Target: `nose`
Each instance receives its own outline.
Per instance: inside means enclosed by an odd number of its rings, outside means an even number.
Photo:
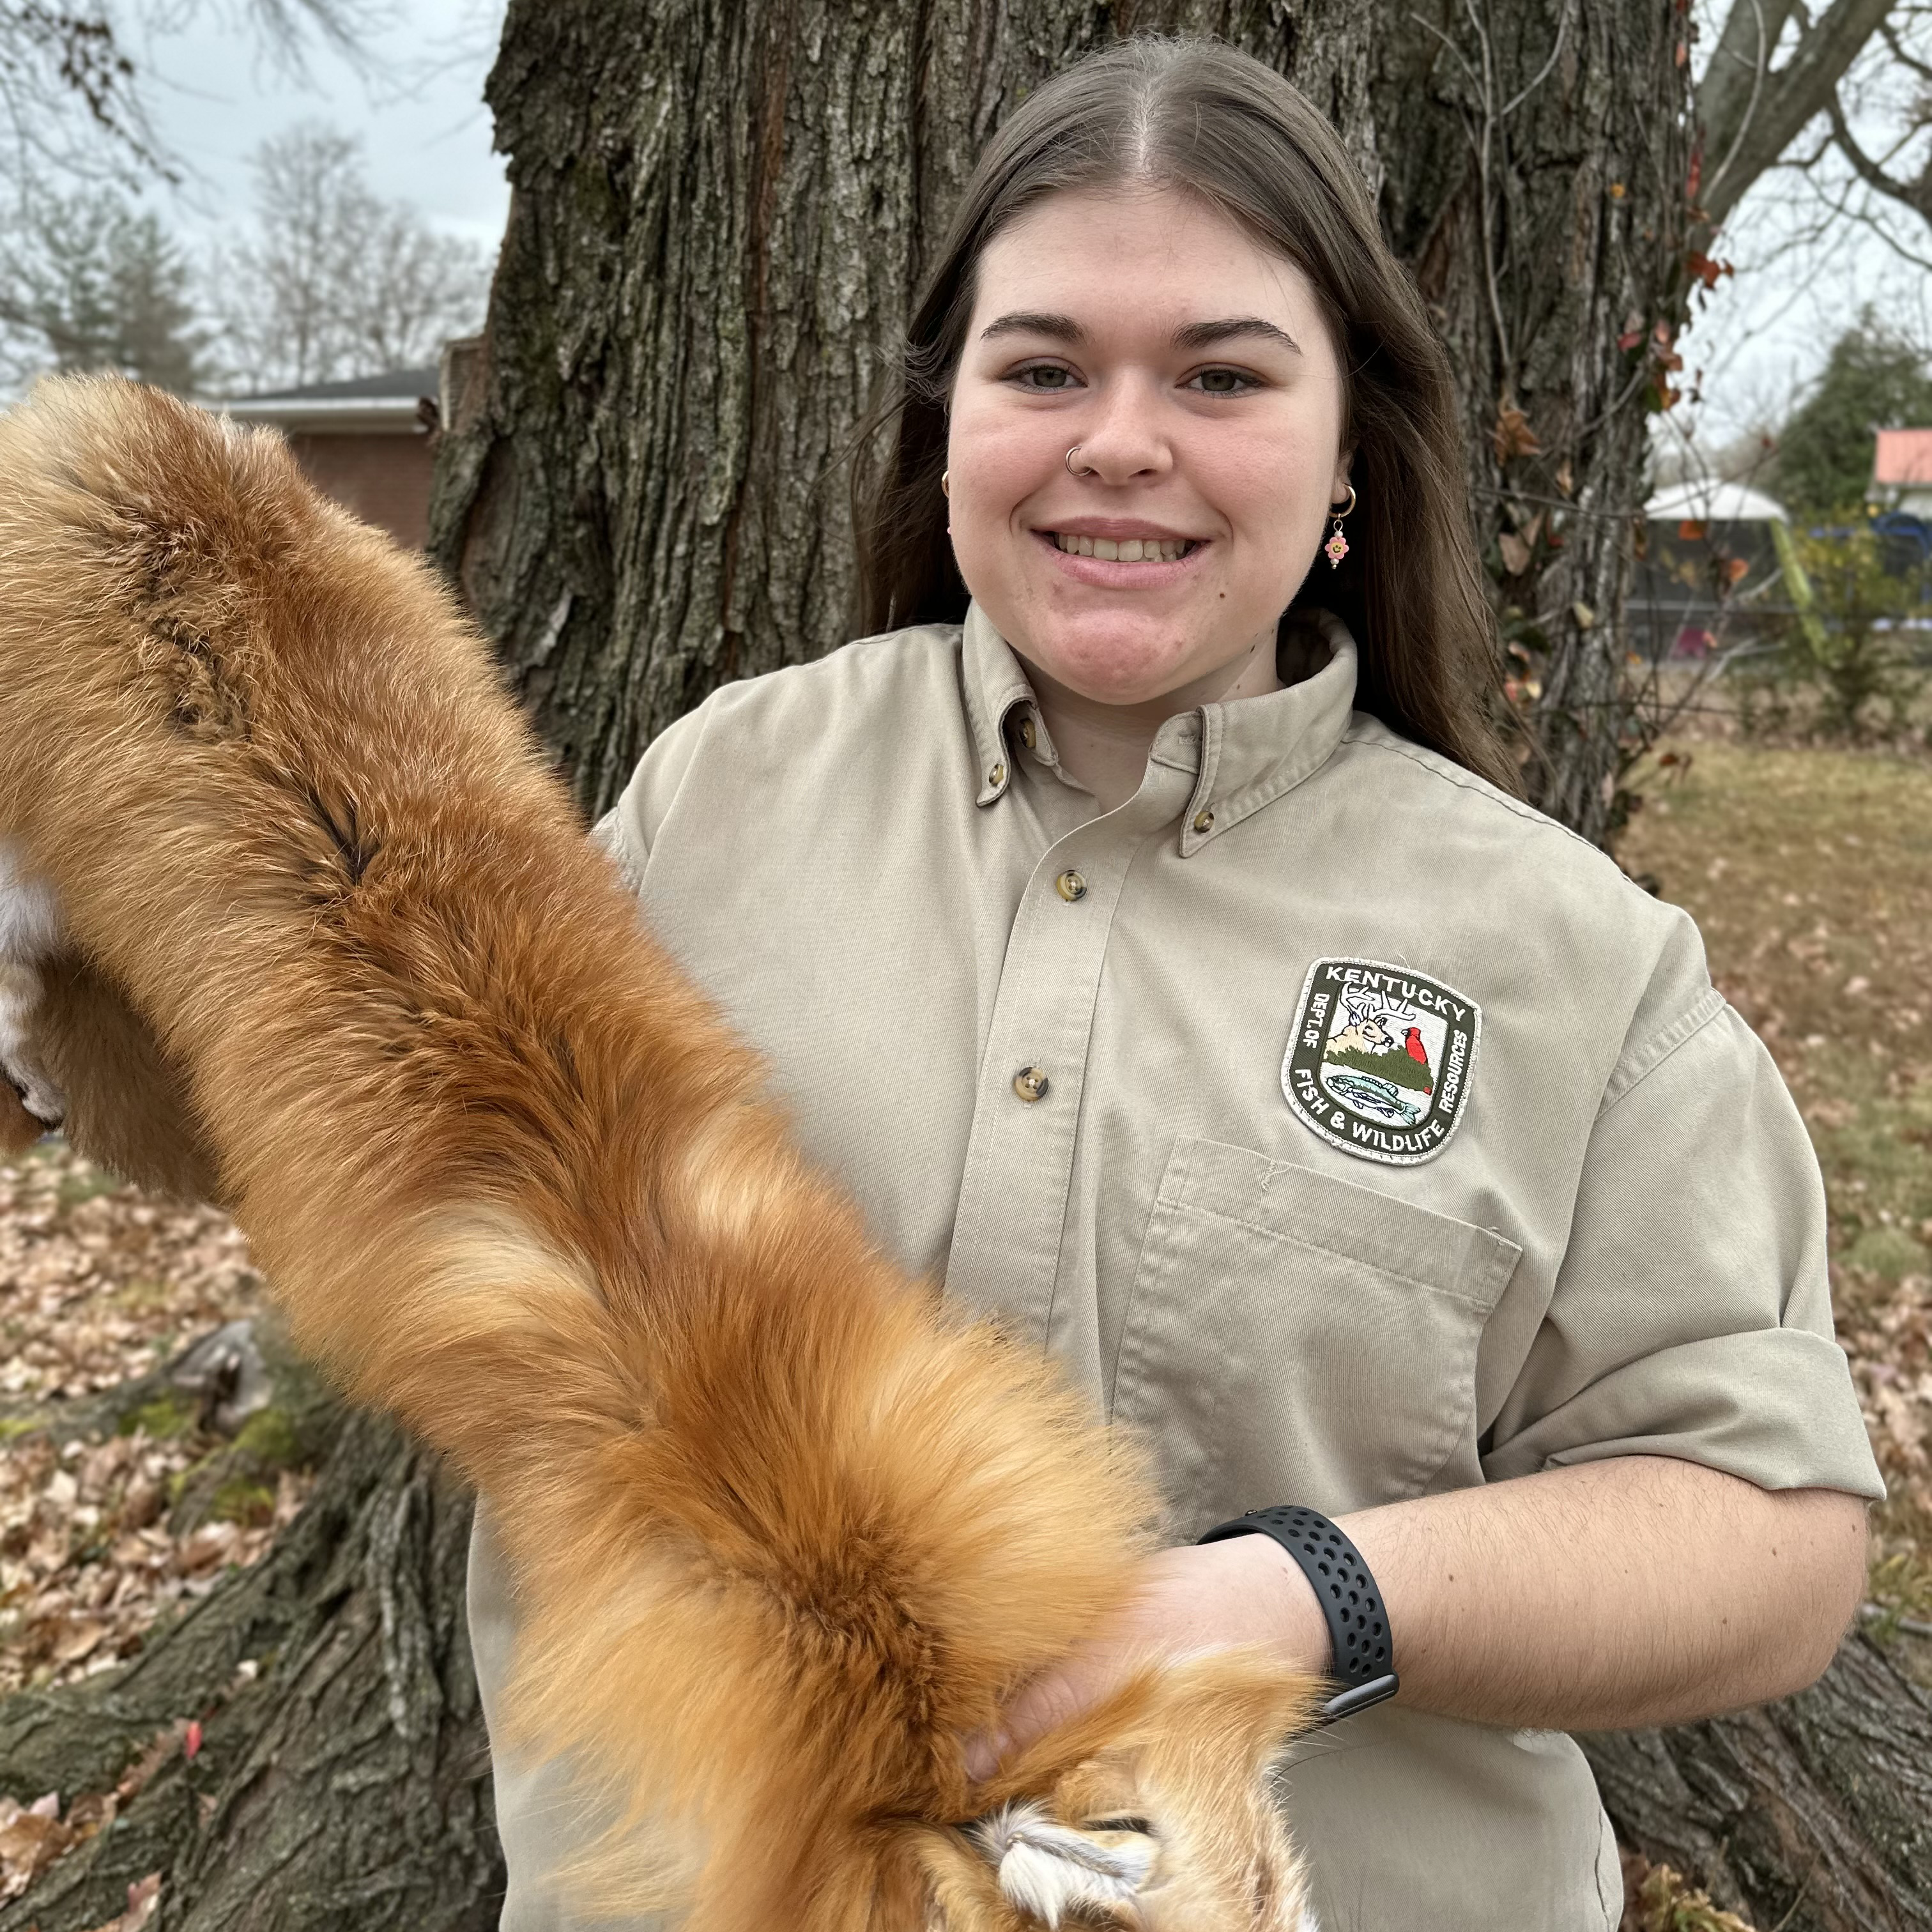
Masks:
[[[1173,467],[1173,450],[1162,423],[1156,386],[1150,380],[1127,379],[1108,385],[1096,399],[1097,406],[1072,465],[1077,471],[1093,472],[1082,479],[1116,487],[1162,476]]]

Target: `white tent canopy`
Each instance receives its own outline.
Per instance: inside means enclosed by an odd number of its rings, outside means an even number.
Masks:
[[[1654,520],[1690,520],[1706,522],[1790,521],[1784,507],[1770,496],[1741,484],[1706,478],[1692,479],[1660,489],[1646,504],[1646,517]]]

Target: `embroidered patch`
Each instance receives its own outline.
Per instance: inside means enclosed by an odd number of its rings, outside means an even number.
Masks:
[[[1290,1106],[1314,1132],[1332,1144],[1362,1158],[1392,1165],[1414,1165],[1432,1158],[1445,1147],[1466,1106],[1480,1040],[1480,1012],[1475,1003],[1437,981],[1388,963],[1353,958],[1316,960],[1305,981],[1281,1077]]]

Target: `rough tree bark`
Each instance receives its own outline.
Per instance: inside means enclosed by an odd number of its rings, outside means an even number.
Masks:
[[[608,804],[649,738],[722,680],[818,655],[849,635],[852,582],[844,466],[937,230],[986,134],[1028,89],[1087,46],[1135,29],[1220,32],[1276,65],[1330,112],[1381,196],[1388,232],[1416,272],[1453,352],[1468,431],[1472,492],[1538,757],[1529,774],[1538,799],[1592,838],[1612,826],[1624,715],[1616,683],[1629,524],[1640,499],[1645,409],[1684,312],[1688,130],[1682,0],[512,0],[489,97],[516,192],[485,337],[453,367],[433,515],[434,552],[469,598],[590,814]],[[167,1926],[465,1928],[487,1923],[496,1876],[460,1604],[464,1508],[405,1448],[358,1424],[268,1564],[218,1592],[128,1673],[79,1691],[0,1705],[0,1787],[23,1797],[107,1780],[161,1723],[210,1708],[203,1756],[166,1770],[117,1826],[0,1919],[0,1932],[77,1932],[108,1917],[127,1881],[161,1869]],[[1803,1883],[1826,1802],[1769,1812],[1804,1764],[1850,1840],[1869,1840],[1900,1898],[1925,1889],[1925,1847],[1857,1811],[1858,1763],[1858,1725],[1909,1741],[1923,1709],[1855,1650],[1820,1690],[1775,1715],[1600,1748],[1612,1804],[1639,1845],[1725,1882],[1745,1816],[1796,1820],[1754,1846],[1734,1896],[1774,1901]],[[1790,1925],[1903,1925],[1906,1916],[1818,1916],[1815,1882]],[[262,1661],[255,1683],[230,1690],[245,1657]],[[1811,1742],[1744,1750],[1762,1732]]]
[[[0,1702],[0,1792],[26,1803],[52,1790],[64,1799],[110,1791],[154,1742],[188,1718],[202,1722],[205,1742],[192,1760],[177,1749],[109,1828],[64,1858],[0,1916],[0,1932],[91,1932],[124,1910],[130,1885],[162,1874],[160,1928],[186,1932],[478,1932],[494,1925],[502,1890],[477,1694],[464,1618],[463,1586],[470,1510],[467,1495],[381,1422],[334,1412],[326,1459],[312,1500],[256,1568],[235,1574],[160,1634],[130,1666],[66,1690],[21,1693]]]
[[[1689,290],[1690,123],[1685,8],[1669,0],[1384,0],[1371,92],[1385,178],[1382,205],[1391,242],[1413,269],[1452,355],[1463,413],[1472,496],[1523,731],[1531,800],[1594,843],[1613,836],[1627,810],[1618,786],[1641,728],[1626,691],[1624,605],[1642,500],[1649,415],[1666,397]]]
[[[1869,1640],[1856,1635],[1845,1642],[1827,1676],[1810,1690],[1780,1703],[1666,1732],[1592,1736],[1582,1740],[1619,1832],[1652,1859],[1695,1875],[1718,1904],[1772,1932],[1918,1932],[1932,1923],[1932,1700]]]

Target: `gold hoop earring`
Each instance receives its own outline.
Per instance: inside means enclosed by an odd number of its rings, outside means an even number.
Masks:
[[[1339,507],[1331,503],[1329,508],[1334,520],[1332,532],[1322,548],[1333,568],[1336,568],[1348,553],[1350,548],[1342,529],[1342,520],[1354,512],[1358,499],[1354,487],[1350,485],[1346,504]]]
[[[942,494],[950,498],[950,470],[943,470],[940,481]]]

